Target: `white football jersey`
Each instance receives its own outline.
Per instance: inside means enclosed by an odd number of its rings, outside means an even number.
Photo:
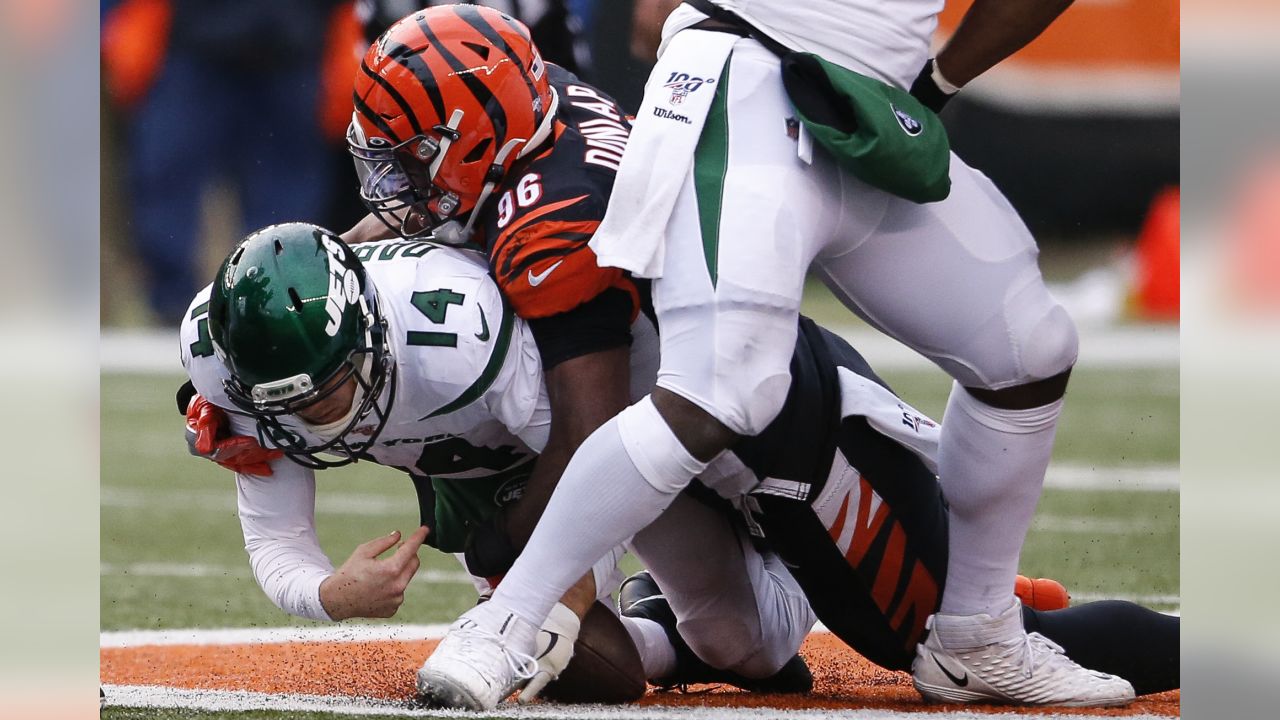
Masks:
[[[814,53],[832,62],[902,88],[908,88],[929,56],[930,44],[944,0],[808,0],[801,2],[782,0],[712,0],[715,4],[732,11],[771,37],[791,48]],[[664,28],[664,40],[676,31],[702,20],[705,16],[683,3],[670,15]]]
[[[380,310],[388,322],[388,338],[397,376],[389,420],[368,454],[381,464],[421,475],[458,480],[489,477],[531,464],[546,442],[550,423],[550,407],[544,387],[540,357],[530,329],[506,306],[480,255],[423,241],[394,240],[353,246],[378,293]],[[284,458],[273,462],[271,478],[237,475],[239,514],[254,575],[275,604],[290,613],[314,619],[329,620],[319,600],[319,585],[334,569],[317,542],[314,526],[315,472]],[[233,433],[258,437],[256,422],[231,404],[222,385],[230,375],[214,351],[207,322],[210,288],[206,287],[194,299],[181,326],[181,358],[199,394],[230,413]],[[641,396],[652,387],[656,369],[656,336],[633,345],[633,387]],[[298,420],[285,425],[310,441],[317,440]]]

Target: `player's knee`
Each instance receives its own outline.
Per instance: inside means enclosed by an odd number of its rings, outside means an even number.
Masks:
[[[1021,344],[1022,367],[1027,382],[1057,376],[1069,370],[1077,360],[1079,341],[1075,323],[1061,305],[1056,304],[1033,325]]]
[[[1075,324],[1064,308],[1046,295],[1041,303],[1030,302],[1014,311],[997,333],[993,332],[977,341],[985,350],[977,354],[986,356],[954,376],[966,387],[984,389],[1001,393],[1064,375],[1074,366],[1078,353],[1078,337]]]
[[[761,634],[758,627],[753,627],[736,618],[720,616],[681,621],[678,628],[681,636],[700,659],[717,669],[733,671],[751,677],[763,677],[773,673],[777,668],[760,675],[745,672],[758,663],[756,656],[759,650]]]

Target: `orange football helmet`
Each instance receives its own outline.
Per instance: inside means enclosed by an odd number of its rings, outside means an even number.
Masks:
[[[362,198],[371,211],[402,237],[421,237],[429,234],[448,242],[466,241],[480,208],[516,159],[536,148],[550,133],[558,99],[548,81],[546,67],[525,26],[507,14],[482,6],[462,4],[440,6],[416,12],[398,21],[372,44],[365,56],[355,80],[353,117],[347,137],[360,181]]]

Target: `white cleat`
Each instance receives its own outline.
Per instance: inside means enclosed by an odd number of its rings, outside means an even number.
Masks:
[[[929,634],[924,643],[917,645],[917,654],[912,666],[913,684],[926,701],[949,703],[988,703],[1082,707],[1123,706],[1133,701],[1135,694],[1131,684],[1122,678],[1084,668],[1066,656],[1061,647],[1038,633],[1026,633],[1022,626],[1021,604],[1016,601],[1010,609],[995,617],[983,614],[967,616],[937,614],[927,619]]]
[[[532,649],[538,628],[491,602],[483,602],[465,613],[455,622],[417,674],[417,690],[422,700],[433,706],[474,710],[492,710],[535,673],[537,668],[536,660],[525,650]]]

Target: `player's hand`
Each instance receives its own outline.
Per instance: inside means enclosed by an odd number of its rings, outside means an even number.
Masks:
[[[383,559],[378,557],[392,548],[401,538],[399,531],[369,541],[357,547],[348,560],[332,575],[324,580],[320,587],[320,600],[327,613],[335,621],[356,617],[377,618],[388,618],[393,616],[404,601],[404,592],[420,565],[417,553],[427,536],[428,528],[422,525],[412,534],[389,556]]]
[[[571,660],[580,629],[580,621],[578,615],[561,603],[556,603],[537,635],[535,655],[537,662],[537,670],[518,697],[520,703],[531,703],[549,683],[559,677]]]
[[[269,463],[283,456],[281,450],[263,448],[255,437],[231,435],[225,412],[196,393],[189,401],[186,413],[186,438],[190,454],[211,460],[232,471],[243,474],[261,476],[271,476],[272,472]]]

